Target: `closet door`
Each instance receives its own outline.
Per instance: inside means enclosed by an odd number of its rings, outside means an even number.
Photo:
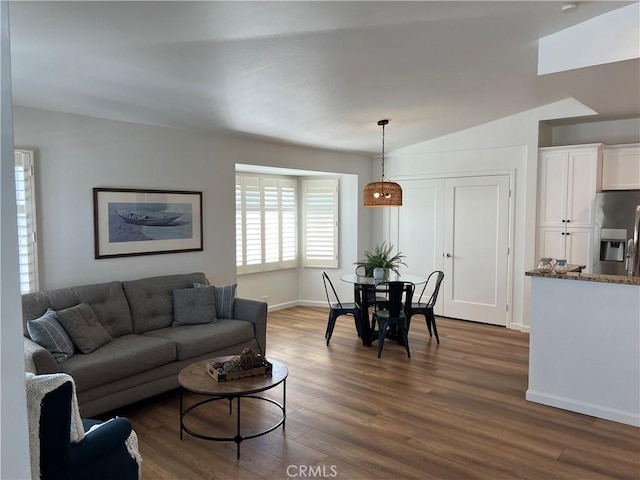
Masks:
[[[404,207],[390,209],[390,240],[396,249],[404,254],[406,266],[402,266],[401,272],[425,276],[435,270],[443,270],[443,264],[444,192],[445,179],[402,180],[403,198]],[[435,308],[435,313],[442,315],[442,300],[441,294]],[[423,287],[419,284],[416,288],[418,295]]]
[[[444,312],[445,316],[499,325],[506,325],[508,308],[507,301],[509,226],[509,175],[495,175],[492,176],[451,178],[446,180],[445,194],[444,239]]]

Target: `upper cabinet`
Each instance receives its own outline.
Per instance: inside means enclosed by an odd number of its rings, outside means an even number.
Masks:
[[[602,171],[602,190],[629,190],[640,189],[640,144],[630,144],[626,145],[605,146],[603,150]]]
[[[602,159],[602,144],[593,144],[571,147],[557,147],[541,148],[539,154],[540,161],[539,206],[539,226],[592,227],[594,220],[594,213],[595,193],[600,190],[600,171]]]

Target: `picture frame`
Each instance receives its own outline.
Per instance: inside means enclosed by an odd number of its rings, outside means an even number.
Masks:
[[[194,191],[153,190],[126,188],[107,188],[95,187],[93,193],[95,259],[199,251],[203,251],[203,233],[202,192]]]

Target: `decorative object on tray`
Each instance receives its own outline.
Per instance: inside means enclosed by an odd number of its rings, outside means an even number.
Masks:
[[[400,252],[392,256],[393,245],[383,242],[382,244],[378,244],[373,252],[364,251],[365,259],[354,263],[355,265],[364,267],[367,276],[373,276],[376,268],[383,268],[387,277],[390,270],[399,275],[399,270],[400,265],[406,265],[402,260],[405,256]]]
[[[262,355],[251,348],[244,348],[240,355],[236,355],[214,359],[207,363],[207,372],[218,382],[233,380],[253,376],[270,374],[272,370],[272,364],[265,359]]]

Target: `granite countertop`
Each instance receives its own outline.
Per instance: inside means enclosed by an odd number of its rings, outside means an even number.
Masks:
[[[555,272],[543,273],[536,269],[525,272],[526,276],[550,278],[595,282],[614,284],[636,285],[640,286],[640,277],[633,277],[618,275],[613,275],[586,273],[580,273],[584,266],[574,265],[569,265],[569,273],[561,274]]]

